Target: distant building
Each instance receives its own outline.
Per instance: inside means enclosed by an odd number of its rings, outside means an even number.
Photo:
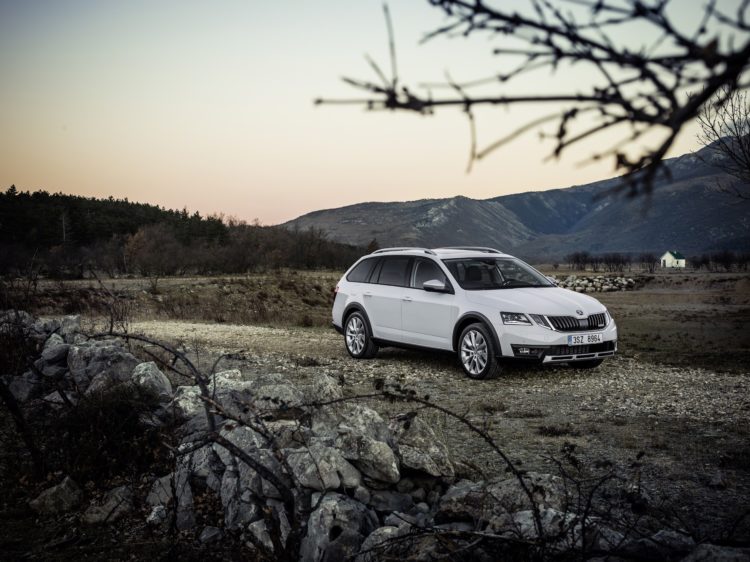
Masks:
[[[662,268],[686,268],[686,259],[680,252],[676,251],[668,251],[662,255],[660,260]]]

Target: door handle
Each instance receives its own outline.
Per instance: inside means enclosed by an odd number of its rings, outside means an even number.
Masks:
[[[363,296],[367,297],[371,297],[372,296],[372,292],[367,291],[363,293]]]
[[[410,302],[414,300],[412,299],[414,298],[406,296],[401,299],[406,302]]]

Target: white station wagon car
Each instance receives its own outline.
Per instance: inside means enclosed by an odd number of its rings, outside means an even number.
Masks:
[[[593,297],[557,287],[554,282],[521,260],[491,248],[453,247],[436,249],[412,248],[392,248],[379,250],[360,259],[348,270],[338,283],[332,312],[334,328],[344,335],[346,350],[356,359],[372,358],[382,346],[425,348],[456,352],[466,375],[478,379],[489,378],[500,373],[503,362],[508,359],[522,359],[545,363],[573,363],[576,367],[593,368],[615,353],[617,346],[617,328],[606,308]]]

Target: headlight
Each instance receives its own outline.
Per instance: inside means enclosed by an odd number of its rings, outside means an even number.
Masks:
[[[531,321],[527,317],[526,315],[521,313],[507,312],[501,312],[503,324],[512,325],[531,325]]]
[[[538,325],[544,328],[549,329],[551,330],[552,328],[549,324],[546,319],[543,315],[534,314],[530,314],[531,319]]]

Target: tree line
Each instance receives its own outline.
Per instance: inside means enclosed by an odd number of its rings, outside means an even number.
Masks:
[[[577,251],[564,256],[570,270],[591,270],[595,272],[616,272],[620,273],[635,269],[654,273],[660,266],[660,256],[649,252],[637,254],[610,252],[612,253],[594,254],[585,251]],[[722,271],[747,271],[750,263],[750,253],[737,253],[726,250],[702,254],[686,258],[686,267],[695,270],[703,270],[715,272]]]
[[[170,210],[157,206],[113,198],[101,199],[37,191],[20,191],[13,185],[6,192],[0,192],[0,275],[22,275],[31,270],[53,278],[80,278],[93,269],[112,276],[132,274],[155,276],[185,274],[240,273],[269,268],[288,267],[305,269],[324,268],[344,269],[363,254],[363,248],[330,241],[322,229],[290,230],[280,226],[264,226],[221,216],[202,217],[198,212]]]

